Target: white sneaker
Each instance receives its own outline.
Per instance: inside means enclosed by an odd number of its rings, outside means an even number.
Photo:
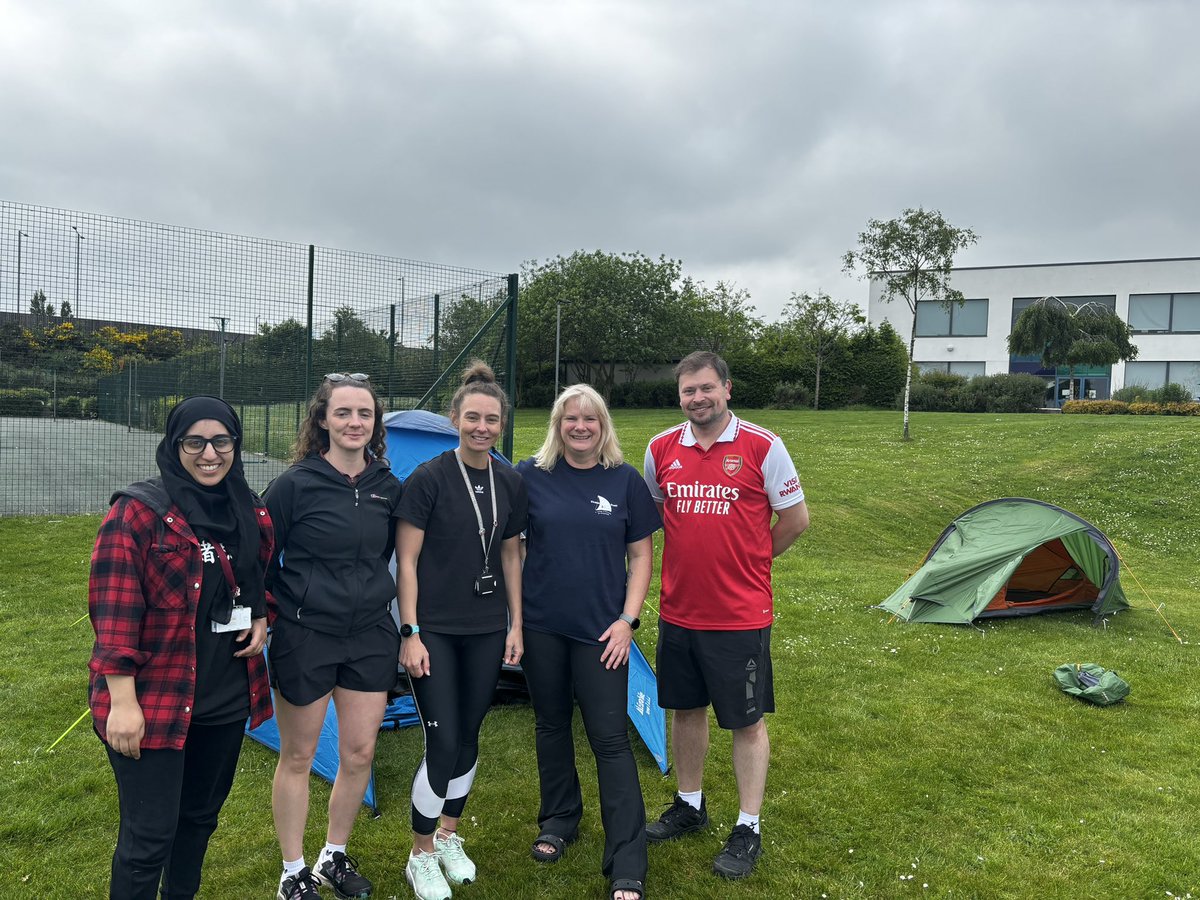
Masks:
[[[440,836],[444,833],[439,829],[434,838],[435,853],[448,879],[455,884],[469,884],[476,880],[476,866],[465,853],[463,846],[463,839],[455,832],[449,832],[445,838]]]
[[[410,853],[405,871],[406,880],[413,889],[418,900],[450,900],[452,893],[439,866],[437,853],[425,853],[418,850],[415,855]]]

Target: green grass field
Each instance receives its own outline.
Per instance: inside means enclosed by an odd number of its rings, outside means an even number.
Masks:
[[[726,735],[715,731],[706,782],[712,825],[702,837],[651,848],[648,897],[956,898],[1135,898],[1200,896],[1200,842],[1195,825],[1200,783],[1196,754],[1200,693],[1195,686],[1200,544],[1200,448],[1196,419],[1146,417],[916,415],[912,442],[902,443],[897,413],[756,411],[748,417],[781,433],[796,460],[812,513],[813,526],[775,566],[777,618],[773,639],[778,713],[771,717],[772,763],[763,820],[765,855],[752,879],[732,885],[710,875],[710,863],[738,813]],[[103,897],[116,825],[116,792],[99,744],[85,721],[52,751],[45,749],[84,711],[91,632],[85,619],[87,567],[98,518],[0,519],[0,690],[5,723],[0,733],[0,896]],[[1097,628],[1084,611],[962,627],[897,624],[872,607],[898,587],[953,516],[978,502],[1001,496],[1027,496],[1064,506],[1105,530],[1132,569],[1121,576],[1134,608]],[[478,781],[462,827],[468,851],[480,866],[480,882],[455,891],[455,898],[603,898],[607,887],[598,870],[602,845],[590,754],[579,730],[580,769],[589,803],[580,838],[557,866],[538,866],[527,853],[536,831],[537,790],[530,708],[496,708],[485,722]],[[248,742],[235,786],[209,853],[203,897],[272,897],[279,865],[269,806],[273,754]],[[376,778],[383,816],[361,818],[351,847],[382,898],[411,896],[402,874],[408,843],[408,782],[423,749],[419,731],[409,729],[380,736]],[[1094,661],[1120,672],[1134,688],[1127,703],[1106,709],[1088,707],[1059,692],[1050,674],[1058,663]],[[619,413],[621,441],[638,467],[648,437],[679,419],[668,410]],[[643,749],[638,751],[647,808],[655,816],[674,791]],[[527,456],[544,437],[544,411],[517,417],[517,456]],[[313,857],[323,841],[327,784],[314,780],[308,854]],[[638,640],[653,659],[653,615]]]

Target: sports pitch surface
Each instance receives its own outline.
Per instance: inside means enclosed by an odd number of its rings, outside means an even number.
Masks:
[[[107,510],[112,493],[132,482],[158,475],[154,457],[161,434],[128,429],[124,426],[96,420],[0,417],[0,516],[33,516],[102,513]],[[256,454],[242,454],[248,483],[259,493],[287,464]]]

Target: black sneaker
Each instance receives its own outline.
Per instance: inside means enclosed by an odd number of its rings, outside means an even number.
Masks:
[[[713,873],[726,878],[737,880],[750,875],[754,868],[757,860],[762,854],[761,836],[748,825],[736,825],[720,853],[714,860]]]
[[[700,808],[696,809],[676,794],[673,804],[669,806],[657,821],[648,823],[646,827],[647,838],[650,843],[657,843],[677,838],[683,835],[697,831],[707,826],[709,821],[706,809],[705,799],[702,797]]]
[[[296,874],[283,879],[277,893],[277,900],[321,900],[317,884],[310,868],[306,866]]]
[[[373,883],[356,871],[357,861],[340,851],[335,851],[332,856],[319,863],[314,875],[317,884],[331,886],[337,897],[343,900],[365,900],[370,897],[373,890]]]

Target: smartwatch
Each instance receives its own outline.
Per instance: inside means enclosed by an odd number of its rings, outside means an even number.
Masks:
[[[623,612],[619,616],[619,620],[626,622],[632,630],[636,631],[640,625],[640,618],[630,616]]]
[[[400,630],[400,634],[402,638],[407,638],[420,632],[420,628],[419,625],[411,624],[402,624]]]

